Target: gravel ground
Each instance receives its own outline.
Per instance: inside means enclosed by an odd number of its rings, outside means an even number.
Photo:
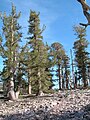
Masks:
[[[36,98],[30,97],[22,99],[18,99],[17,101],[10,101],[0,100],[0,120],[90,120],[90,90],[69,90],[67,91],[61,91],[56,94],[53,94],[48,96],[34,97]]]

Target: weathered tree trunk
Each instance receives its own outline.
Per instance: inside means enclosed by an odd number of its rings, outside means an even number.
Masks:
[[[19,96],[20,91],[16,91],[18,92],[15,92],[15,99],[17,100]]]
[[[45,95],[44,94],[42,90],[42,85],[40,77],[41,76],[40,71],[38,73],[39,79],[38,83],[39,81],[39,88],[38,95],[43,96],[41,95]]]
[[[28,93],[30,96],[31,92],[31,84],[30,75],[30,71],[28,71]]]
[[[32,84],[28,83],[28,93],[30,96],[31,92],[31,85]]]
[[[14,90],[10,90],[8,93],[9,100],[16,100],[15,94]]]
[[[19,95],[19,91],[15,92],[14,89],[14,82],[12,81],[10,81],[8,87],[8,96],[9,100],[17,100]]]
[[[41,82],[39,79],[39,95],[41,96],[45,95],[44,94],[41,87],[42,87]]]

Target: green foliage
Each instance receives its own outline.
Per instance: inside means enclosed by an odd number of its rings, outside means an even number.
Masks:
[[[51,47],[50,53],[53,66],[54,66],[58,67],[56,69],[56,77],[58,78],[59,84],[59,89],[63,89],[61,88],[65,87],[65,81],[66,83],[66,87],[68,90],[68,82],[69,84],[68,78],[69,72],[68,68],[69,64],[69,58],[66,54],[62,44],[61,44],[57,42],[56,42],[52,44]]]
[[[28,22],[28,35],[26,43],[21,47],[20,41],[21,43],[22,33],[19,31],[21,30],[21,26],[19,25],[18,20],[21,16],[21,12],[20,11],[17,15],[16,11],[16,7],[12,4],[12,9],[10,15],[6,15],[6,13],[1,13],[0,16],[1,21],[2,19],[3,28],[2,26],[3,36],[1,32],[0,35],[0,55],[3,59],[3,69],[1,73],[1,78],[5,83],[9,80],[13,80],[15,84],[16,89],[15,90],[21,87],[25,89],[27,89],[27,85],[28,87],[28,92],[29,94],[31,89],[31,93],[36,93],[37,95],[41,93],[42,92],[48,93],[49,92],[53,92],[52,88],[54,85],[54,81],[55,83],[57,79],[59,83],[59,89],[69,89],[70,77],[70,71],[69,58],[66,53],[64,49],[62,44],[57,42],[53,43],[50,48],[47,44],[43,43],[43,38],[42,34],[45,29],[44,25],[41,30],[40,25],[40,19],[39,17],[40,13],[36,13],[36,12],[31,10]],[[77,81],[82,83],[81,87],[84,83],[84,87],[88,86],[87,85],[87,72],[90,66],[90,60],[88,51],[87,53],[88,44],[89,44],[85,37],[86,37],[86,29],[83,29],[85,28],[79,26],[75,26],[74,29],[75,30],[75,34],[77,37],[75,42],[74,43],[75,63],[77,69],[74,71],[76,79],[75,78],[74,84],[77,84]],[[56,78],[54,80],[54,74]]]
[[[45,46],[43,42],[42,39],[43,41],[43,36],[41,35],[44,29],[41,30],[40,27],[40,23],[39,14],[41,13],[36,13],[36,12],[31,10],[30,13],[29,21],[28,22],[29,24],[28,29],[28,33],[29,37],[27,37],[28,40],[25,51],[26,49],[25,59],[24,63],[26,67],[26,71],[29,73],[27,75],[28,81],[31,85],[32,87],[32,91],[36,92],[34,93],[38,92],[37,94],[41,93],[39,92],[42,91],[46,91],[44,90],[49,89],[49,87],[51,84],[51,76],[49,79],[50,73],[47,69],[49,64],[48,55],[48,49],[46,44]]]
[[[3,26],[3,32],[5,39],[2,39],[1,44],[1,54],[4,59],[4,64],[3,62],[4,66],[2,73],[2,79],[5,80],[3,79],[8,80],[12,80],[10,79],[14,80],[15,83],[16,78],[18,75],[17,76],[17,71],[19,60],[19,47],[20,49],[19,43],[21,39],[22,35],[22,33],[20,31],[21,26],[19,26],[18,20],[20,16],[20,13],[17,14],[16,12],[16,8],[12,3],[12,9],[11,14],[7,16],[6,13],[3,14],[1,20],[2,18]]]
[[[86,40],[85,35],[86,37],[86,31],[83,27],[77,26],[75,27],[74,28],[74,29],[76,33],[77,39],[74,43],[74,47],[72,48],[74,48],[75,56],[75,61],[78,68],[78,70],[82,79],[82,81],[84,85],[85,88],[87,85],[87,63],[89,59],[89,53],[87,52],[87,48],[89,44],[90,43]]]

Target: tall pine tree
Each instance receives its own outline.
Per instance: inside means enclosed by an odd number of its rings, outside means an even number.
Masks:
[[[20,46],[19,45],[19,41],[21,40],[22,34],[20,31],[21,27],[18,22],[18,20],[20,16],[20,11],[17,15],[16,11],[16,7],[12,4],[12,9],[11,14],[7,16],[5,12],[3,16],[2,14],[2,19],[1,17],[3,24],[3,33],[5,37],[4,36],[5,40],[4,38],[1,44],[0,43],[2,50],[1,48],[2,53],[3,54],[1,54],[4,59],[4,67],[2,73],[2,79],[8,81],[6,80],[11,80],[15,82],[13,83],[15,83],[17,76],[17,70],[19,63],[19,50]]]
[[[43,40],[43,36],[41,35],[44,29],[44,27],[41,31],[40,26],[40,24],[39,13],[35,13],[37,12],[31,10],[30,13],[29,21],[27,22],[29,22],[28,35],[29,35],[28,40],[28,45],[30,49],[29,54],[30,55],[29,58],[28,67],[29,68],[28,73],[29,77],[30,75],[29,80],[30,78],[29,83],[33,84],[32,85],[33,92],[34,90],[38,96],[38,94],[41,94],[47,90],[48,90],[49,86],[51,85],[50,78],[48,77],[50,73],[45,69],[47,69],[49,60],[48,59],[48,52],[47,47],[48,46],[44,45]],[[30,84],[30,88],[31,90],[31,86]]]
[[[85,87],[86,88],[88,84],[87,83],[87,63],[89,59],[89,55],[88,57],[89,53],[87,51],[88,46],[89,42],[87,41],[85,37],[86,37],[86,31],[83,27],[77,26],[74,27],[74,28],[77,38],[77,39],[74,43],[74,48],[73,46],[75,54],[75,59],[76,65],[78,68],[78,72],[80,77],[79,78],[81,82],[82,85],[83,83],[83,87]]]
[[[57,42],[56,42],[52,44],[51,47],[51,51],[50,51],[52,58],[54,68],[56,65],[56,76],[59,83],[59,90],[62,90],[60,89],[65,88],[65,82],[66,82],[66,86],[68,89],[68,71],[67,73],[68,69],[68,66],[67,68],[69,60],[66,54],[62,44],[61,44]],[[65,80],[66,77],[66,81]]]

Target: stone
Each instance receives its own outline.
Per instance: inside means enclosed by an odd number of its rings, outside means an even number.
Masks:
[[[0,101],[0,120],[11,120],[9,119],[16,120],[90,120],[90,90],[83,90],[82,92],[79,90],[73,90],[73,92],[69,91],[62,91],[58,94],[61,94],[62,97],[60,97],[57,95],[55,95],[56,93],[52,96],[48,97],[42,96],[41,98],[40,96],[35,98],[30,98],[30,97],[22,99],[18,99],[17,101]],[[66,96],[67,92],[68,94],[66,98]]]

